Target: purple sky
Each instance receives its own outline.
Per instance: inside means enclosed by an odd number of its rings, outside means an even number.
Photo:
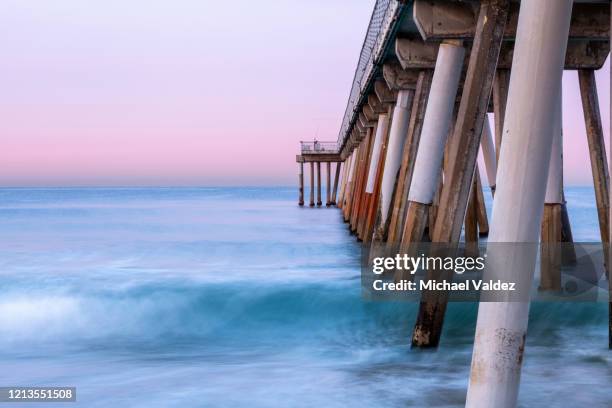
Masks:
[[[0,68],[0,162],[0,186],[55,185],[296,185],[297,167],[295,160],[299,139],[335,140],[347,99],[356,62],[374,1],[334,0],[289,1],[132,0],[87,2],[80,0],[5,0],[0,15],[0,49],[4,58]],[[564,80],[565,174],[566,184],[590,184],[590,171],[576,73],[566,73]],[[608,131],[609,77],[607,65],[598,75],[604,127]]]

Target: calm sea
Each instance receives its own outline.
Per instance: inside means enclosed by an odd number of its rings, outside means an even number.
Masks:
[[[71,407],[322,407],[461,406],[465,399],[477,306],[470,304],[451,304],[440,349],[431,353],[408,348],[417,305],[408,303],[368,303],[361,299],[358,245],[335,209],[298,208],[295,188],[167,188],[97,189],[0,189],[0,386],[76,386],[78,402],[64,405]],[[607,304],[566,303],[533,305],[520,393],[521,407],[612,406],[612,353],[607,348]],[[571,188],[566,191],[575,240],[596,241],[598,237],[593,191],[589,188]]]

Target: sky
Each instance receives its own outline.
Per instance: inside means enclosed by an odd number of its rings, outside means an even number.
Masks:
[[[0,66],[0,186],[267,185],[296,185],[298,168],[295,160],[300,140],[336,140],[374,0],[257,0],[212,1],[208,0],[116,0],[95,1],[67,0],[3,0],[0,10],[0,52],[3,57]],[[576,73],[568,71],[564,77],[565,184],[589,184],[591,179]],[[597,74],[604,129],[609,130],[609,64]]]

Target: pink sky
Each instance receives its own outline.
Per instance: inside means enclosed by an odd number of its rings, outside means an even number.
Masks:
[[[88,2],[77,0],[4,0],[0,17],[2,63],[0,67],[0,162],[0,186],[91,185],[296,185],[297,167],[295,160],[299,139],[336,140],[356,62],[374,1],[334,0],[289,1],[147,0]],[[564,79],[565,184],[590,184],[590,171],[576,73],[567,72]],[[609,103],[609,65],[598,74],[601,107],[607,139]]]

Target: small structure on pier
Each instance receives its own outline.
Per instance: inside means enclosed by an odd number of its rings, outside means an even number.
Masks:
[[[314,206],[314,162],[317,166],[318,202],[321,206],[320,162],[328,163],[328,187],[330,162],[337,162],[334,192],[339,188],[337,204],[350,228],[363,243],[385,242],[388,248],[427,240],[454,246],[462,240],[474,243],[489,230],[477,160],[478,151],[482,150],[490,190],[495,196],[488,242],[551,242],[572,241],[563,192],[561,89],[562,70],[578,70],[602,242],[606,251],[610,240],[610,195],[608,170],[594,71],[602,67],[610,51],[610,0],[466,0],[377,0],[359,59],[335,149],[304,142],[298,161],[300,168],[300,204],[303,204],[303,162],[311,162],[311,189],[310,206]],[[467,406],[515,407],[530,306],[524,301],[480,304]],[[414,347],[438,347],[447,303],[446,297],[424,293],[411,340]],[[503,265],[496,277],[512,279],[515,273],[524,273],[531,282],[536,260],[520,258]],[[492,114],[494,126],[490,128],[488,114]],[[610,323],[610,345],[612,349],[612,327]],[[553,288],[560,282],[547,282]]]
[[[315,164],[317,175],[316,181],[317,191],[317,206],[322,206],[321,187],[321,163],[326,163],[326,174],[327,178],[326,183],[326,206],[336,205],[336,198],[342,160],[339,151],[337,142],[323,142],[315,140],[313,141],[301,141],[301,154],[296,157],[296,160],[299,165],[299,205],[304,206],[304,163],[310,163],[310,196],[309,207],[315,207],[314,195],[315,187]],[[331,171],[332,163],[335,163],[335,174],[333,188],[331,186]]]

